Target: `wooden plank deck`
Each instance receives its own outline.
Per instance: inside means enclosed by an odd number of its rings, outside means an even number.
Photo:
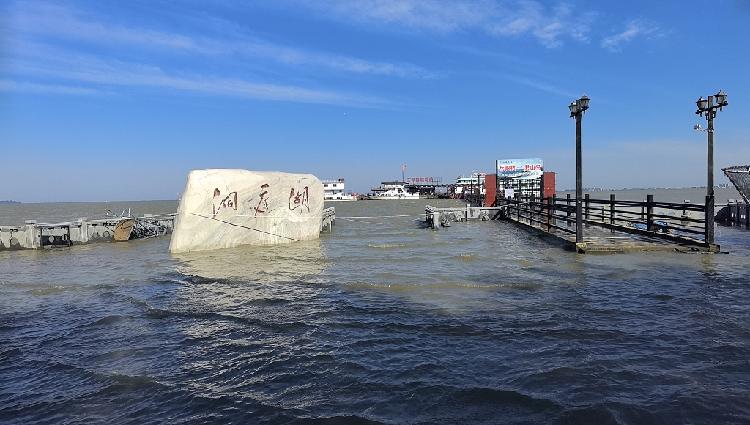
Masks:
[[[714,252],[718,251],[718,246],[708,246],[698,243],[681,243],[673,240],[657,237],[602,228],[592,225],[587,225],[584,232],[584,242],[576,245],[575,234],[568,233],[554,229],[549,230],[543,225],[531,224],[523,220],[519,221],[514,217],[507,217],[504,219],[527,229],[556,239],[567,249],[582,253],[602,253],[655,252]]]
[[[567,249],[582,253],[615,253],[660,251],[683,252],[719,252],[719,245],[709,245],[698,239],[666,233],[652,232],[635,228],[585,219],[584,241],[580,243],[575,243],[575,226],[568,226],[562,218],[558,221],[550,217],[550,223],[545,222],[546,216],[536,213],[534,221],[523,215],[519,218],[511,206],[489,207],[438,208],[427,206],[425,220],[429,227],[436,229],[447,225],[446,221],[490,220],[504,219],[524,228],[555,240]]]

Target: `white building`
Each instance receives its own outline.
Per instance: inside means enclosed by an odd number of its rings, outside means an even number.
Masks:
[[[353,195],[345,193],[345,181],[342,177],[338,179],[333,179],[323,180],[324,196],[324,201],[350,201],[356,199]]]

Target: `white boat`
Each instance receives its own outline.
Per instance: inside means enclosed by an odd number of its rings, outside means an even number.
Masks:
[[[380,186],[372,189],[373,192],[372,199],[392,200],[407,199],[419,199],[419,193],[411,193],[406,190],[404,182],[382,182]]]
[[[322,181],[324,190],[324,201],[354,201],[358,199],[354,195],[345,193],[345,182],[343,178],[337,179],[328,179]]]

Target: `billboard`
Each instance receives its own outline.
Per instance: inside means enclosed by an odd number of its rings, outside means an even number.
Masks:
[[[526,159],[517,159],[497,160],[497,173],[498,179],[522,179],[527,180],[541,178],[543,173],[543,161],[539,158],[528,158]]]
[[[429,186],[434,185],[438,185],[442,183],[442,177],[410,177],[406,179],[407,184],[414,185],[425,185]]]

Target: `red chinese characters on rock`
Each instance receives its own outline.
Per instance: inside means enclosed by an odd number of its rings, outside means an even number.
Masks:
[[[231,192],[223,198],[221,196],[221,191],[217,188],[214,189],[212,204],[212,213],[214,218],[222,209],[230,208],[231,209],[237,210],[237,200],[238,196],[236,191]]]
[[[258,214],[262,214],[268,211],[269,206],[268,201],[269,193],[267,189],[270,187],[268,184],[262,184],[260,188],[261,189],[260,198],[258,205],[254,208],[255,212],[255,216],[258,216]]]
[[[291,188],[289,198],[289,210],[295,210],[299,208],[302,212],[305,208],[308,212],[310,211],[309,204],[309,190],[306,185],[302,190],[296,190],[293,188]]]

